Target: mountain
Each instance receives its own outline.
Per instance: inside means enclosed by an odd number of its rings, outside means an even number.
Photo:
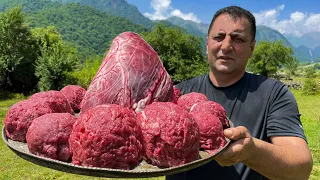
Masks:
[[[261,41],[259,40],[274,42],[279,40],[283,42],[285,46],[291,47],[294,48],[294,47],[281,33],[276,30],[270,28],[266,26],[257,26],[256,39],[257,41]]]
[[[305,46],[301,45],[295,48],[295,57],[301,61],[311,61],[315,58],[313,56],[315,55],[311,49]]]
[[[300,37],[295,36],[291,35],[286,35],[285,33],[285,37],[296,47],[300,46],[301,45],[305,46],[311,49],[313,49],[320,45],[320,32],[311,32],[313,33],[308,33],[304,34]]]
[[[5,0],[1,0],[0,4],[0,8],[5,9],[5,7],[12,7],[12,4],[22,6],[23,13],[27,22],[31,28],[53,26],[55,26],[60,34],[61,34],[64,41],[75,44],[81,56],[84,57],[96,54],[103,55],[109,47],[111,41],[119,34],[126,31],[133,31],[139,33],[148,31],[148,29],[141,25],[137,25],[126,19],[118,16],[109,15],[99,11],[95,8],[74,3],[64,5],[60,3],[47,0],[39,0],[35,1],[27,0],[11,0],[4,4]]]
[[[193,21],[187,20],[185,20],[181,18],[174,16],[168,18],[165,20],[171,23],[181,27],[185,29],[190,33],[197,36],[206,37],[207,33],[207,32],[209,25],[201,23],[197,23]]]
[[[122,17],[127,19],[136,24],[139,24],[144,26],[150,29],[154,26],[151,20],[143,16],[139,11],[136,6],[129,4],[128,4],[126,0],[50,0],[53,1],[59,2],[63,4],[72,3],[80,3],[80,4],[89,6],[93,7],[98,10],[107,14],[109,14]]]

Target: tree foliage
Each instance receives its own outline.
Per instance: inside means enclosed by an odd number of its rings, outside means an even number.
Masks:
[[[81,64],[80,68],[77,70],[71,73],[72,79],[70,79],[74,81],[70,82],[72,84],[76,84],[81,86],[86,89],[88,88],[92,80],[96,74],[102,62],[103,58],[102,56],[91,56],[93,57],[88,57],[83,64]]]
[[[0,85],[1,89],[17,92],[25,92],[30,91],[34,88],[36,83],[36,79],[34,75],[34,67],[33,65],[39,54],[39,47],[36,42],[33,38],[29,28],[24,21],[24,17],[21,12],[21,8],[15,8],[0,14]]]
[[[208,71],[208,67],[204,59],[201,48],[201,39],[185,32],[178,28],[167,27],[162,24],[157,24],[153,30],[149,33],[141,34],[144,38],[153,48],[158,54],[163,63],[163,64],[167,71],[170,75],[174,83],[177,83],[182,81],[205,73]]]
[[[292,59],[294,60],[287,62],[289,63],[284,64],[284,68],[287,75],[287,79],[288,77],[289,79],[296,74],[299,64],[299,61],[295,58]]]
[[[277,73],[278,69],[286,64],[290,63],[294,61],[292,48],[284,46],[282,42],[281,41],[271,42],[259,41],[255,48],[252,58],[250,58],[247,68],[254,73],[263,75],[267,77],[268,77]]]
[[[77,56],[77,52],[75,48],[64,44],[62,39],[60,35],[54,27],[50,26],[46,28],[38,28],[33,30],[34,36],[39,44],[41,48],[41,55],[37,60],[35,64],[36,67],[35,74],[39,79],[38,84],[38,89],[41,91],[45,91],[54,89],[59,90],[65,86],[68,82],[70,77],[70,73],[76,68],[79,63],[79,60]]]

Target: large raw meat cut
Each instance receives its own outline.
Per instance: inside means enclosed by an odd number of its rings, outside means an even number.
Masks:
[[[90,108],[102,104],[118,104],[124,107],[133,109],[137,112],[141,111],[145,106],[155,101],[169,101],[173,102],[174,100],[173,84],[169,75],[166,71],[162,63],[157,54],[149,44],[141,37],[137,34],[132,32],[124,32],[114,39],[109,51],[101,65],[100,68],[92,81],[81,103],[81,114]]]

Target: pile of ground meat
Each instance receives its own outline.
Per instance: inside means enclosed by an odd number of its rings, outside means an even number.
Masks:
[[[196,160],[199,156],[199,128],[196,122],[187,110],[171,102],[155,102],[150,105],[146,106],[146,108],[137,114],[137,118],[141,127],[143,135],[143,142],[145,150],[145,160],[149,163],[161,167],[168,167],[180,165]]]
[[[226,145],[226,139],[223,133],[224,129],[229,127],[229,122],[226,116],[226,113],[223,107],[219,104],[213,101],[209,101],[205,95],[197,92],[193,92],[191,93],[182,95],[177,102],[178,105],[187,109],[196,121],[199,126],[200,132],[200,145],[201,149],[206,151],[211,154],[217,152],[218,150]]]
[[[193,105],[194,105],[199,102],[208,101],[207,97],[203,94],[194,92],[190,92],[192,93],[185,94],[179,97],[177,103],[180,106],[186,108],[189,112]]]
[[[80,86],[76,85],[68,85],[66,86],[59,91],[66,97],[66,98],[74,112],[79,112],[80,110],[80,104],[86,92],[86,90]]]
[[[45,157],[58,160],[65,161],[70,161],[72,154],[69,148],[69,137],[72,130],[73,125],[76,120],[76,117],[68,113],[49,113],[34,119],[31,124],[27,132],[26,137],[27,142],[29,151],[34,154]]]
[[[119,105],[113,104],[109,104],[105,105],[99,105],[81,114],[80,118],[75,123],[69,140],[71,151],[73,152],[72,163],[78,165],[94,167],[112,168],[119,169],[132,169],[138,165],[143,156],[144,152],[142,145],[142,133],[140,127],[137,123],[135,112]]]
[[[28,100],[24,100],[17,103],[12,106],[7,113],[5,119],[5,126],[6,136],[13,140],[25,142],[26,140],[26,134],[28,129],[30,125],[34,119],[48,113],[67,113],[74,114],[74,113],[66,99],[65,96],[58,91],[49,91],[37,93],[31,96]]]

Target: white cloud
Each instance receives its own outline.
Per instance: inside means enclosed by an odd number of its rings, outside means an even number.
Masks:
[[[171,16],[176,16],[181,18],[185,20],[189,20],[197,22],[201,22],[200,21],[196,16],[195,14],[191,13],[184,13],[182,12],[178,9],[174,9],[170,6],[171,4],[171,0],[151,0],[151,8],[155,11],[152,13],[144,13],[144,15],[152,20],[162,20],[167,18]]]
[[[256,21],[257,25],[264,25],[272,28],[277,30],[283,34],[291,34],[296,36],[300,36],[306,33],[313,32],[320,32],[320,14],[310,14],[297,11],[290,14],[290,19],[279,20],[280,13],[284,10],[285,6],[286,5],[281,5],[277,7],[276,8],[267,10],[261,11],[258,13],[253,13],[256,18]]]
[[[171,14],[172,16],[176,16],[181,18],[185,20],[189,20],[200,23],[201,21],[197,18],[195,14],[191,13],[189,13],[185,14],[180,11],[181,10],[176,9],[172,11],[171,10]]]

